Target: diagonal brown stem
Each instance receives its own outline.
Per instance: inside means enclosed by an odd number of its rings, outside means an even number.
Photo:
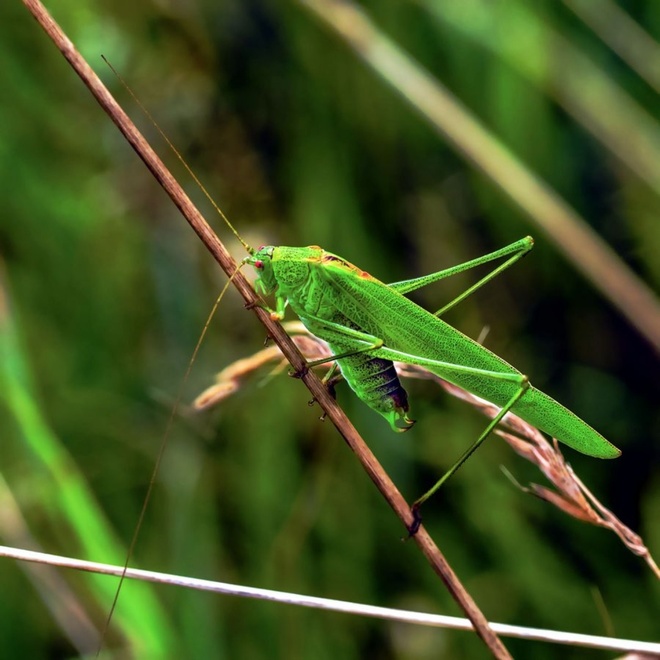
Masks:
[[[78,51],[38,0],[22,0],[28,9],[50,37],[108,115],[129,142],[225,272],[230,276],[236,271],[236,264],[206,221],[165,166]],[[306,361],[279,323],[272,321],[268,313],[256,305],[257,295],[240,272],[233,277],[233,283],[289,361],[296,372],[303,373],[302,380],[353,451],[370,477],[396,514],[408,529],[414,522],[410,507],[349,420],[313,372],[306,369]],[[448,563],[424,528],[420,528],[413,538],[433,568],[472,623],[476,631],[496,658],[511,658],[501,641],[490,628],[486,619],[460,582]]]

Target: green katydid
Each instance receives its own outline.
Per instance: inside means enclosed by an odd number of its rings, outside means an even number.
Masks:
[[[407,431],[415,422],[408,417],[407,394],[394,370],[393,361],[422,366],[444,379],[502,408],[478,438],[438,482],[414,503],[414,510],[440,488],[481,444],[509,411],[582,453],[599,458],[616,458],[621,452],[588,424],[558,402],[529,384],[528,378],[501,358],[438,318],[524,256],[533,246],[533,238],[526,237],[494,252],[453,267],[406,281],[385,284],[342,258],[315,246],[301,248],[264,246],[255,251],[243,240],[168,138],[154,121],[159,131],[229,228],[250,254],[241,263],[253,265],[259,275],[255,286],[263,295],[276,294],[276,310],[270,310],[274,319],[283,320],[286,306],[290,305],[310,332],[330,345],[333,356],[309,363],[309,367],[333,361],[358,397],[388,420],[394,431]],[[450,276],[504,257],[509,258],[448,304],[433,314],[406,298],[405,294]]]
[[[408,417],[408,398],[393,367],[393,360],[423,366],[444,379],[500,407],[501,411],[451,469],[415,503],[415,509],[436,491],[480,445],[509,411],[582,453],[599,458],[616,458],[621,452],[581,419],[552,398],[530,385],[527,377],[496,355],[440,319],[441,315],[524,256],[534,245],[529,236],[497,251],[448,269],[410,280],[385,284],[343,259],[316,246],[302,248],[263,246],[242,261],[252,265],[259,274],[255,288],[264,295],[275,294],[276,310],[269,310],[274,319],[282,320],[288,304],[312,334],[327,342],[333,353],[331,357],[309,363],[309,367],[335,360],[343,376],[358,397],[387,420],[395,431],[405,431],[415,423]],[[433,314],[406,298],[405,294],[444,278],[504,257],[508,259],[447,305]]]

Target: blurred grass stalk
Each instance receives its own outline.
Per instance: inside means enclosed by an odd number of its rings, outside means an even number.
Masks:
[[[591,0],[564,0],[564,4],[572,10],[578,16],[650,86],[660,93],[660,47],[650,34],[646,31],[627,14],[613,0],[600,0],[596,3]]]
[[[517,2],[494,5],[483,0],[473,0],[469,3],[437,3],[426,0],[415,0],[437,21],[447,25],[493,55],[560,106],[597,139],[601,144],[626,165],[656,193],[660,195],[660,128],[656,120],[605,71],[590,59],[582,49],[549,25],[528,4]],[[600,4],[591,3],[600,13]],[[654,57],[658,47],[647,55]],[[497,28],[506,24],[506,31]],[[474,20],[476,15],[482,20]]]
[[[297,0],[301,5],[316,15],[335,32],[376,72],[465,157],[477,166],[526,213],[530,221],[543,231],[586,278],[626,316],[632,325],[660,352],[660,304],[654,293],[618,256],[571,206],[538,177],[489,131],[443,86],[378,29],[361,8],[346,0]],[[472,37],[495,52],[536,84],[541,84],[599,139],[651,186],[655,192],[660,193],[660,130],[653,120],[564,38],[552,32],[530,12],[516,4],[516,11],[525,11],[523,40],[543,43],[552,57],[561,55],[556,75],[548,77],[550,71],[535,57],[519,57],[521,42],[515,40],[515,32],[507,31],[506,40],[496,41],[488,22],[460,21],[462,3],[424,3],[432,15],[462,29],[473,28]],[[479,2],[483,14],[490,5]],[[537,32],[527,29],[536,24]]]
[[[125,551],[117,539],[84,476],[60,439],[51,429],[37,403],[39,399],[33,386],[28,363],[24,356],[17,322],[12,316],[7,293],[0,280],[0,398],[20,441],[12,444],[24,453],[16,458],[30,467],[16,485],[10,476],[6,481],[0,472],[0,485],[7,484],[0,492],[4,515],[0,520],[0,536],[21,544],[30,538],[29,523],[16,515],[9,515],[6,507],[16,501],[31,501],[33,513],[37,515],[45,508],[49,510],[49,517],[64,547],[69,547],[72,553],[87,557],[102,558],[118,564],[124,561]],[[173,647],[171,628],[157,599],[148,585],[143,584],[128,598],[123,601],[122,611],[116,614],[117,624],[133,648],[144,657],[159,657]],[[116,582],[95,574],[89,586],[94,605],[104,611],[115,596]],[[49,590],[49,576],[41,574],[42,587],[39,591],[51,610],[75,605],[64,592]],[[90,639],[88,631],[79,641],[83,643]],[[21,496],[14,497],[12,487],[20,490]]]

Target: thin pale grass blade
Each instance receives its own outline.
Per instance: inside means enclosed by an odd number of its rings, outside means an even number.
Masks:
[[[132,579],[242,597],[345,613],[407,623],[469,631],[474,630],[469,620],[463,618],[382,607],[233,584],[152,571],[142,570],[81,560],[4,546],[0,546],[0,555],[22,561],[33,562]],[[610,638],[599,636],[525,627],[496,623],[489,623],[493,630],[500,635],[575,646],[651,654],[660,654],[660,643]]]

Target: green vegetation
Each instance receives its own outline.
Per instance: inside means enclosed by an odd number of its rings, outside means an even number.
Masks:
[[[531,234],[537,239],[532,254],[445,315],[448,322],[475,339],[487,325],[486,346],[532,377],[532,383],[567,405],[624,451],[617,461],[598,461],[567,449],[565,455],[586,484],[658,554],[660,535],[658,360],[653,348],[498,187],[463,157],[299,3],[198,2],[165,4],[68,0],[48,7],[205,211],[208,205],[101,60],[104,54],[129,82],[251,245],[321,245],[387,282],[403,280],[458,264]],[[0,24],[11,26],[0,41],[0,183],[3,205],[0,221],[0,542],[85,559],[121,563],[137,520],[167,417],[201,327],[225,277],[134,154],[19,1],[0,4]],[[412,543],[399,543],[403,530],[330,425],[321,423],[302,384],[283,375],[266,382],[255,379],[211,413],[195,413],[185,404],[175,425],[135,553],[135,563],[143,568],[356,601],[456,614],[456,607]],[[564,198],[652,289],[660,286],[660,193],[657,85],[627,64],[569,8],[583,2],[443,3],[413,0],[364,3],[373,23],[436,77],[532,172]],[[426,526],[484,612],[493,621],[650,640],[657,636],[660,589],[645,565],[604,530],[587,526],[516,490],[498,468],[503,464],[522,482],[542,479],[502,442],[492,438],[423,509]],[[154,586],[125,584],[108,647],[130,640],[137,657],[254,658],[485,658],[482,642],[472,636]],[[427,383],[407,382],[416,428],[400,437],[341,385],[338,399],[409,501],[421,495],[483,431],[485,418]],[[0,657],[73,657],[77,650],[44,603],[45,584],[14,561],[0,560]],[[262,347],[263,330],[232,292],[219,309],[183,397],[191,402],[223,366]],[[57,594],[77,601],[97,627],[110,607],[116,580],[59,571],[72,591]],[[482,271],[459,274],[414,296],[433,312],[477,280]],[[610,655],[504,640],[515,657],[584,658]],[[650,0],[625,3],[631,17],[657,38],[660,32],[660,7]],[[600,18],[614,38],[626,26],[608,15],[605,0]],[[85,639],[85,619],[65,617],[80,639]]]

